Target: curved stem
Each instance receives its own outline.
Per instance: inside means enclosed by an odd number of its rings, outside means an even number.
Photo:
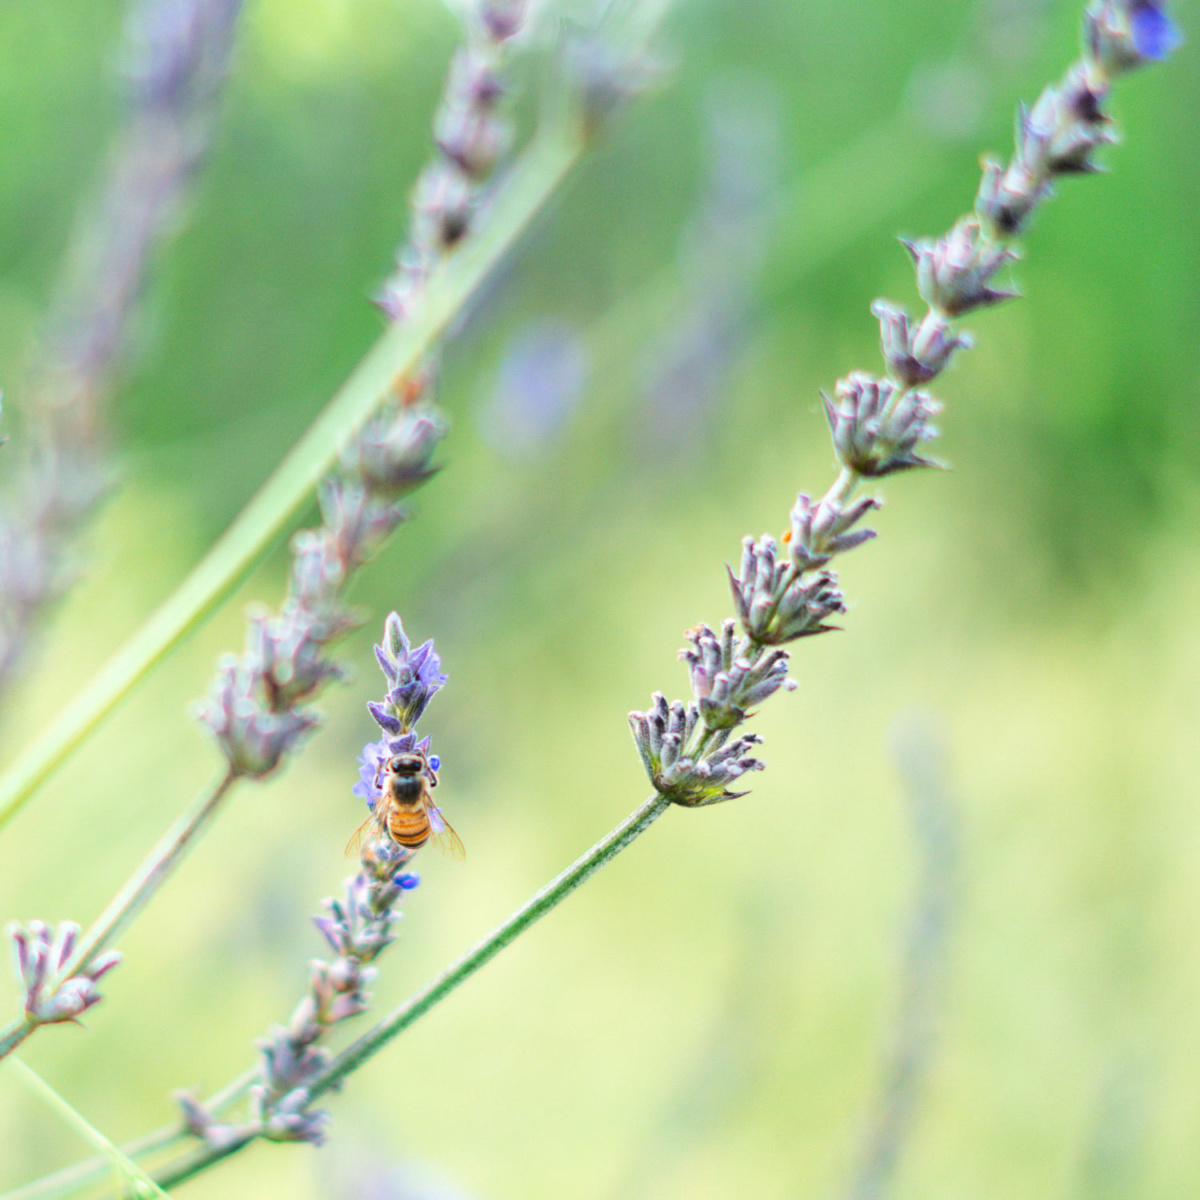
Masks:
[[[844,507],[851,497],[862,477],[857,471],[850,467],[843,466],[834,482],[831,486],[823,499],[825,501],[834,502]]]
[[[344,447],[390,393],[397,379],[415,368],[521,236],[582,154],[584,142],[560,123],[539,135],[513,169],[478,236],[467,240],[430,279],[423,303],[410,319],[393,325],[376,343],[314,423],[181,585],[118,651],[47,730],[24,749],[0,779],[0,827],[16,813],[32,793],[153,666],[211,612],[251,570],[303,504]]]
[[[350,1074],[475,973],[630,844],[666,810],[670,802],[656,793],[473,947],[417,993],[410,997],[334,1058],[308,1087],[313,1099],[336,1087]],[[177,1162],[153,1174],[156,1183],[166,1188],[180,1183],[242,1148],[252,1139],[248,1137],[229,1146],[196,1148]]]

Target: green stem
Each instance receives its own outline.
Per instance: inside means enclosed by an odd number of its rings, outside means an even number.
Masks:
[[[853,494],[862,478],[858,472],[850,467],[843,466],[834,482],[831,486],[823,499],[830,502],[834,502],[844,507]]]
[[[237,777],[231,770],[226,770],[201,792],[167,832],[83,936],[69,962],[46,985],[47,995],[68,978],[86,971],[99,954],[114,943],[179,864],[193,843],[212,820]],[[0,1059],[12,1051],[37,1027],[20,1017],[0,1032]]]
[[[1,1195],[0,1200],[56,1200],[60,1197],[78,1193],[84,1188],[100,1180],[110,1169],[108,1156],[98,1156],[80,1162]],[[176,1122],[119,1147],[126,1157],[135,1161],[147,1159],[172,1148],[191,1136],[181,1123]],[[206,1100],[203,1106],[214,1115],[219,1115],[247,1094],[250,1086],[258,1077],[258,1069],[251,1069]]]
[[[116,1171],[123,1176],[126,1183],[140,1185],[137,1194],[155,1194],[166,1197],[166,1193],[135,1163],[70,1105],[52,1088],[18,1058],[13,1058],[12,1068],[29,1089],[58,1114],[65,1123],[102,1152]]]
[[[629,845],[665,811],[670,802],[656,793],[472,948],[416,994],[410,997],[333,1059],[308,1087],[313,1100],[338,1085],[349,1075],[476,972]],[[154,1174],[156,1182],[165,1188],[180,1183],[235,1152],[252,1139],[248,1138],[229,1147],[200,1146],[179,1161]]]
[[[95,1183],[111,1172],[111,1158],[107,1155],[98,1155],[0,1195],[0,1200],[53,1200],[80,1191],[85,1187]],[[119,1148],[126,1158],[135,1161],[169,1148],[188,1135],[177,1126],[172,1126],[168,1136],[167,1131],[158,1131]]]
[[[669,801],[656,792],[621,823],[533,896],[520,908],[424,988],[404,1002],[332,1060],[309,1087],[314,1098],[334,1087],[455,989],[632,843],[669,807]]]
[[[409,320],[395,324],[375,344],[314,423],[180,586],[117,652],[48,729],[21,752],[0,779],[0,827],[14,815],[34,791],[157,662],[210,613],[250,571],[304,503],[346,445],[388,395],[397,379],[412,371],[507,254],[579,158],[585,146],[578,135],[557,124],[540,134],[513,168],[484,226],[431,276],[422,304]]]

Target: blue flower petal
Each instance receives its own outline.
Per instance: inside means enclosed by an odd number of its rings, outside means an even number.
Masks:
[[[1163,9],[1156,3],[1146,0],[1145,3],[1138,4],[1131,14],[1131,31],[1135,48],[1143,58],[1154,61],[1163,61],[1176,49],[1182,39],[1179,29]]]

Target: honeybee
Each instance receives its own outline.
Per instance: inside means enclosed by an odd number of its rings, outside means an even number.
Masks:
[[[381,795],[371,814],[355,834],[347,848],[347,853],[354,852],[367,834],[375,837],[385,831],[400,845],[415,851],[431,839],[438,848],[452,857],[462,859],[465,854],[463,843],[431,799],[431,788],[437,785],[437,774],[423,751],[412,751],[379,759],[374,782]]]

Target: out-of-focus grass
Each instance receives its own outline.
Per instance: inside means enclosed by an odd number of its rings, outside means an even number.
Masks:
[[[1191,1195],[1197,1190],[1197,907],[1200,552],[1196,537],[1197,166],[1193,48],[1129,81],[1115,101],[1127,134],[1105,178],[1074,182],[1041,214],[1016,275],[1028,298],[968,322],[980,344],[943,382],[946,472],[889,481],[878,541],[845,559],[846,631],[798,647],[799,692],[774,700],[757,719],[769,768],[738,805],[669,815],[636,847],[358,1075],[340,1098],[326,1149],[260,1146],[191,1186],[204,1195],[340,1196],[366,1167],[417,1159],[480,1198],[834,1195],[846,1182],[896,1007],[899,947],[915,883],[914,849],[885,734],[896,713],[918,705],[945,718],[962,833],[961,872],[940,1034],[894,1194],[901,1198]],[[430,858],[375,991],[382,1007],[422,982],[642,798],[646,787],[623,718],[655,689],[682,693],[681,630],[729,612],[722,568],[744,533],[781,528],[797,488],[821,488],[832,470],[816,389],[877,360],[869,299],[912,300],[911,275],[892,234],[937,232],[970,202],[979,149],[1007,147],[1011,111],[1073,54],[1076,4],[814,3],[797,8],[711,2],[679,14],[675,82],[624,120],[448,355],[446,470],[421,493],[417,518],[363,577],[356,597],[371,619],[346,647],[359,678],[326,698],[327,726],[283,778],[245,792],[123,944],[129,958],[82,1029],[43,1031],[25,1057],[107,1136],[122,1140],[168,1118],[171,1088],[217,1086],[250,1062],[253,1037],[291,1010],[320,942],[307,917],[349,869],[340,851],[360,812],[348,789],[378,683],[368,646],[392,606],[417,638],[435,635],[452,681],[426,718],[443,759],[444,805],[469,847],[465,866]],[[386,268],[454,30],[437,5],[251,3],[218,153],[146,315],[142,366],[116,405],[126,477],[91,542],[89,575],[50,627],[38,670],[5,708],[4,745],[18,746],[193,562],[362,351],[377,325],[363,298]],[[282,593],[282,556],[162,668],[0,840],[0,915],[90,918],[210,770],[211,753],[185,715],[219,651],[240,644],[242,604]],[[757,72],[779,110],[786,182],[754,322],[700,438],[678,457],[641,450],[638,350],[672,317],[676,234],[703,186],[703,97],[728,71]],[[113,108],[104,69],[119,6],[81,3],[0,11],[0,94],[10,131],[0,154],[0,371],[16,410],[21,354]],[[474,419],[509,339],[547,311],[582,329],[593,374],[579,414],[536,460],[508,461],[490,447]],[[959,55],[972,64],[985,102],[970,138],[939,141],[904,102],[912,70]],[[28,1103],[0,1068],[0,1187],[87,1152]],[[923,169],[883,175],[854,156],[881,125],[911,139]],[[1034,18],[1006,60],[990,21],[1019,10]],[[837,249],[796,259],[808,231]],[[829,223],[841,211],[873,214],[861,228]],[[809,167],[833,197],[804,197]],[[858,190],[897,190],[876,208]]]

